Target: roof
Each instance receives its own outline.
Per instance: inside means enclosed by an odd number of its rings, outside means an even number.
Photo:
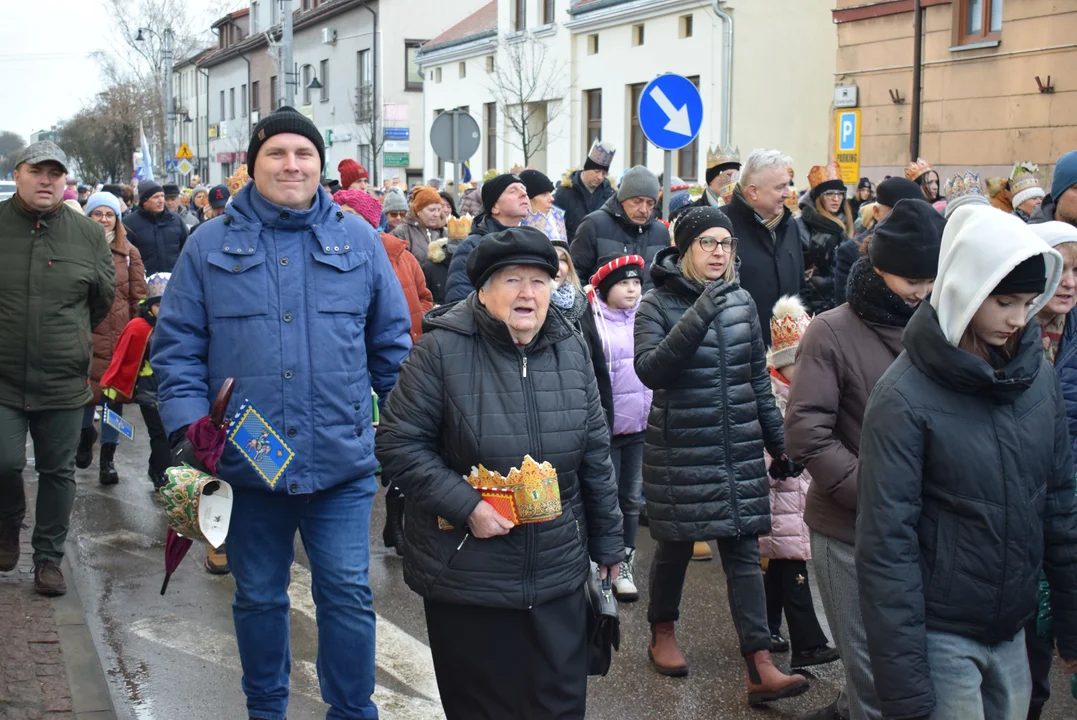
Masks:
[[[210,26],[215,28],[229,21],[234,21],[239,18],[249,15],[249,6],[233,12],[219,19]]]
[[[497,0],[493,0],[474,13],[423,45],[422,52],[428,52],[437,48],[461,44],[469,40],[488,35],[497,31]]]
[[[191,64],[197,64],[214,53],[219,49],[217,46],[212,46],[203,50],[196,52],[190,56],[176,63],[172,69],[176,70]]]

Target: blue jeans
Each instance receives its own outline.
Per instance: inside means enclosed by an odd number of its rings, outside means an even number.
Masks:
[[[271,720],[284,720],[287,711],[290,673],[289,598],[290,568],[294,559],[294,538],[298,530],[311,565],[312,595],[317,608],[318,642],[317,668],[323,701],[330,706],[327,720],[378,720],[378,711],[371,699],[375,684],[375,617],[369,580],[369,527],[372,502],[377,486],[373,476],[305,496],[233,487],[235,497],[228,537],[228,557],[237,588],[233,612],[243,676],[242,681],[249,716]]]
[[[928,662],[936,694],[935,720],[958,718],[962,720],[1025,720],[1028,713],[1032,687],[1023,629],[1011,640],[990,646],[957,635],[929,630],[927,634]]]
[[[102,420],[101,424],[100,441],[100,445],[111,444],[118,444],[120,435],[118,430],[107,424]],[[83,411],[82,428],[87,429],[94,425],[94,414],[99,406],[91,404],[85,407]],[[109,407],[114,413],[122,417],[123,413],[123,405],[117,404]]]

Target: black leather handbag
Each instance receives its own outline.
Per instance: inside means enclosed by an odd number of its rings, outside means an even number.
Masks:
[[[589,676],[606,676],[612,664],[612,652],[619,649],[620,637],[620,628],[617,602],[613,594],[612,583],[613,579],[609,574],[603,582],[598,579],[597,567],[592,566],[585,587],[588,603],[588,616],[587,620]]]

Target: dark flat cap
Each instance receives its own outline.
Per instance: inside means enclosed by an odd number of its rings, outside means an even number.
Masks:
[[[548,272],[551,278],[556,277],[559,267],[558,258],[553,246],[545,234],[536,228],[521,226],[484,236],[468,257],[466,270],[474,288],[479,290],[498,269],[509,266],[520,265],[538,267]]]

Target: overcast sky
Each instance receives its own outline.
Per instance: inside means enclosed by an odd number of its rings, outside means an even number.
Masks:
[[[28,142],[30,133],[47,128],[74,114],[104,86],[99,65],[89,54],[102,50],[110,54],[121,52],[116,25],[105,11],[104,0],[0,0],[0,130],[16,131]],[[190,12],[204,17],[207,29],[212,20],[209,8],[213,0],[188,0]],[[132,9],[137,3],[131,0]]]

